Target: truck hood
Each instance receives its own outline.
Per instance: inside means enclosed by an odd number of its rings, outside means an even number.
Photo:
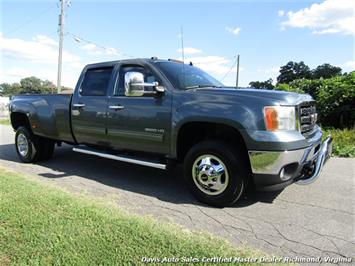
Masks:
[[[223,95],[233,97],[233,96],[242,97],[254,97],[264,99],[268,99],[273,100],[281,104],[288,105],[296,105],[302,102],[307,101],[313,101],[313,99],[310,95],[306,94],[301,94],[290,92],[273,90],[251,89],[237,88],[239,89],[227,87],[217,88],[210,87],[212,88],[205,88],[195,89],[196,93],[205,94],[211,94],[211,97],[218,95]]]

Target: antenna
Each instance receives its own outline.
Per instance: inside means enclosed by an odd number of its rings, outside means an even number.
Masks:
[[[239,66],[240,56],[238,53],[237,58],[237,65],[236,80],[236,88],[238,88],[239,76]]]
[[[182,59],[183,63],[185,63],[184,50],[184,37],[183,32],[183,28],[181,25],[181,34],[180,32],[181,40],[181,47]]]
[[[181,26],[181,34],[180,32],[181,38],[181,43],[182,61],[183,65],[182,66],[182,72],[184,84],[184,88],[186,86],[185,73],[185,63],[184,48],[184,41],[183,30],[183,26]]]

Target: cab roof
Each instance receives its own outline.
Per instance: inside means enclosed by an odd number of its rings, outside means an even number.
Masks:
[[[156,57],[152,57],[150,58],[142,58],[126,59],[111,61],[99,62],[86,65],[85,69],[86,68],[104,67],[106,66],[108,67],[113,66],[119,64],[129,64],[150,63],[163,62],[180,63],[182,64],[183,62],[179,60],[173,59],[159,59]],[[190,64],[192,64],[191,61]]]

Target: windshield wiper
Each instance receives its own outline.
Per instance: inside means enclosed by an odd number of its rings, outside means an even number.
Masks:
[[[214,88],[218,88],[220,86],[211,85],[207,85],[207,84],[205,85],[197,85],[189,86],[185,87],[186,90],[190,89],[203,88],[210,87]]]

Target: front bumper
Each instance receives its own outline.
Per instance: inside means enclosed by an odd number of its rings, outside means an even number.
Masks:
[[[281,189],[290,184],[295,182],[303,185],[312,183],[317,179],[325,163],[330,156],[332,149],[332,139],[330,135],[327,139],[322,142],[320,139],[314,142],[313,144],[306,148],[289,151],[249,151],[249,158],[256,188],[266,190],[270,190]]]

